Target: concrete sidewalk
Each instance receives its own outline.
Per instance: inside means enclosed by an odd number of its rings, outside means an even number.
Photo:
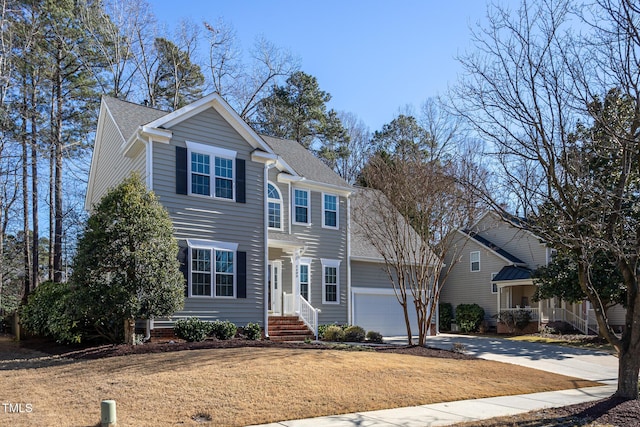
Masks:
[[[551,372],[604,383],[604,386],[520,395],[450,402],[418,406],[287,421],[264,425],[260,427],[300,427],[317,426],[340,427],[372,427],[395,426],[411,427],[426,426],[441,426],[502,416],[507,416],[539,409],[564,406],[606,398],[616,392],[617,376],[617,358],[607,353],[552,345],[514,341],[504,339],[442,334],[428,339],[427,346],[450,350],[454,342],[463,345],[467,353],[472,354],[480,358],[514,364]],[[397,344],[406,344],[406,338],[389,338],[384,341]]]

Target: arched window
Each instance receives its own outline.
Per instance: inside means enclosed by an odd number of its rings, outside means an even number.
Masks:
[[[268,183],[268,227],[275,229],[282,229],[282,199],[279,191],[277,187],[271,183]]]

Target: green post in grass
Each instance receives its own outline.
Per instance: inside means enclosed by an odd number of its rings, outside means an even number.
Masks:
[[[116,404],[115,400],[103,400],[101,403],[101,427],[116,427],[117,423],[116,410]]]

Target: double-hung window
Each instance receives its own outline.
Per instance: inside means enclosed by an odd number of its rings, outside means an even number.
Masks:
[[[338,210],[339,202],[338,196],[330,194],[323,194],[323,227],[328,228],[338,228]]]
[[[322,269],[322,284],[323,304],[340,304],[340,293],[339,272],[340,260],[335,260],[321,259]]]
[[[493,294],[497,294],[498,292],[498,288],[497,284],[493,281],[494,279],[498,274],[497,272],[493,272],[495,273],[491,273],[491,291]]]
[[[189,278],[190,282],[189,291],[189,296],[198,297],[236,297],[236,256],[237,244],[223,242],[188,240],[190,250],[191,266]]]
[[[186,143],[189,154],[190,194],[202,195],[216,198],[234,200],[234,181],[235,177],[234,164],[237,152],[225,149],[187,141]]]
[[[311,223],[310,216],[310,194],[309,190],[294,189],[293,199],[294,209],[294,223],[307,225]]]
[[[473,251],[471,252],[470,253],[470,268],[471,272],[479,272],[480,270],[480,251]]]
[[[276,186],[271,183],[268,183],[268,192],[267,196],[268,200],[268,227],[275,229],[282,229],[282,199],[279,191]]]

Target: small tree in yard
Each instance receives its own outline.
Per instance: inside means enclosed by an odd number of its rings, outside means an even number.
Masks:
[[[88,221],[84,234],[80,240],[71,280],[78,302],[77,306],[78,314],[88,327],[94,328],[98,335],[112,342],[124,341],[132,345],[135,318],[149,318],[169,315],[182,308],[184,301],[184,279],[177,260],[178,246],[172,235],[172,224],[168,214],[152,192],[148,191],[138,175],[133,175],[104,196],[94,210]]]

